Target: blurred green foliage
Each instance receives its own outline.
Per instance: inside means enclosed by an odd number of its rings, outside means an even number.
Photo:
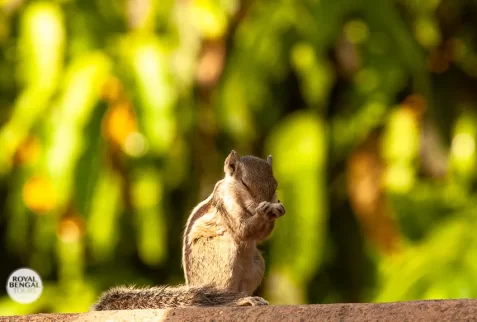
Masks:
[[[386,301],[477,296],[476,110],[477,62],[477,1],[428,0],[290,0],[268,1],[230,0],[68,0],[48,1],[0,0],[0,276],[5,280],[14,269],[27,266],[36,270],[44,280],[45,292],[34,304],[21,305],[10,300],[3,289],[0,298],[0,315],[46,312],[86,311],[102,290],[117,284],[176,284],[184,282],[180,265],[182,228],[191,209],[211,192],[214,184],[222,175],[222,162],[231,149],[263,157],[273,153],[280,198],[288,211],[278,222],[273,236],[263,246],[267,267],[265,283],[258,292],[275,304]]]

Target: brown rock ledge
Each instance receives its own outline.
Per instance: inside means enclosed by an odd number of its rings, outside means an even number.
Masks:
[[[201,308],[192,308],[156,310],[109,311],[66,314],[38,314],[22,316],[14,316],[0,317],[0,322],[9,321],[15,322],[24,321],[42,322],[51,321],[105,321],[112,322],[133,321],[155,322],[168,321],[253,321],[334,321],[347,322],[376,321],[447,321],[451,322],[470,321],[477,321],[477,299],[462,299],[460,300],[436,300],[367,304],[325,304],[289,306],[241,307]]]

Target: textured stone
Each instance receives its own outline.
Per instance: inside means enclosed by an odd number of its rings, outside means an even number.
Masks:
[[[477,321],[477,300],[436,300],[370,304],[336,304],[318,305],[280,306],[204,308],[192,308],[156,310],[107,311],[70,314],[40,314],[21,316],[0,317],[0,322],[9,321],[15,322],[22,321],[44,322],[49,321],[106,321],[110,322],[135,321],[155,322],[164,321],[257,321],[265,322],[270,321],[333,321],[347,322],[374,321],[447,321],[451,322],[470,321]]]

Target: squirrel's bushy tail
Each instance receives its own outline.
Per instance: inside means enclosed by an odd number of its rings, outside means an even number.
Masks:
[[[219,290],[209,286],[199,287],[194,287],[180,286],[174,287],[164,286],[144,288],[127,287],[122,286],[113,288],[103,293],[97,303],[92,306],[92,311],[115,310],[150,309],[159,309],[190,306],[222,306],[245,305],[267,305],[266,301],[257,297],[248,297],[244,293]]]

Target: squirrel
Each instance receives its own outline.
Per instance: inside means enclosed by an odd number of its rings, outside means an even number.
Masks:
[[[252,156],[240,157],[233,149],[224,162],[225,177],[216,184],[211,195],[194,208],[187,221],[183,237],[182,264],[184,269],[186,284],[174,287],[164,286],[146,288],[118,287],[111,289],[102,295],[99,300],[91,309],[96,310],[145,309],[191,306],[246,306],[269,305],[265,299],[252,295],[263,280],[265,268],[264,260],[256,244],[269,236],[274,227],[275,220],[285,214],[285,208],[277,198],[276,191],[278,185],[272,170],[272,155],[265,160]]]
[[[268,156],[266,161],[253,156],[240,157],[233,150],[226,159],[224,165],[225,178],[217,182],[211,195],[205,200],[195,207],[187,222],[184,234],[183,249],[183,265],[185,273],[186,284],[191,286],[208,285],[232,291],[244,292],[250,295],[254,292],[261,282],[264,274],[264,260],[256,246],[257,242],[265,239],[271,232],[274,226],[275,220],[285,214],[285,208],[276,197],[277,182],[273,175],[272,168],[272,155]]]

